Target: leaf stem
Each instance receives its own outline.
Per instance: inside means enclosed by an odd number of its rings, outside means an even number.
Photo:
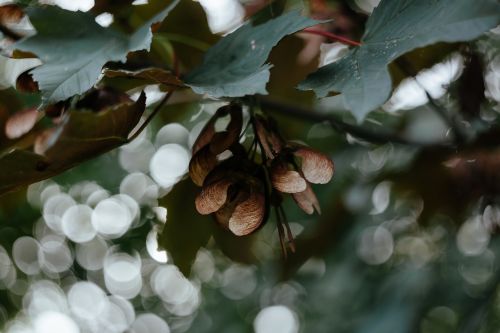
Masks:
[[[160,101],[142,124],[127,140],[127,143],[129,143],[136,139],[140,133],[144,130],[154,117],[166,103],[169,99],[173,93],[173,90],[169,91],[168,91],[161,101]]]
[[[326,31],[318,29],[312,28],[307,28],[302,30],[302,32],[304,32],[321,36],[325,37],[333,41],[337,41],[347,45],[353,46],[357,46],[358,47],[362,45],[362,43],[357,41],[354,41],[342,36]]]

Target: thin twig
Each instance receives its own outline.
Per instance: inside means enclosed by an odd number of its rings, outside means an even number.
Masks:
[[[275,207],[275,211],[277,222],[277,229],[278,229],[280,245],[281,245],[282,255],[285,260],[287,259],[287,250],[285,242],[285,233],[278,208],[279,207]]]
[[[290,228],[287,217],[286,216],[285,211],[282,205],[280,205],[276,208],[280,211],[282,218],[283,222],[284,220],[284,225],[286,229],[288,240],[288,245],[292,253],[296,253],[296,249],[293,234]]]
[[[138,136],[147,126],[154,117],[166,103],[169,99],[173,93],[173,90],[170,90],[157,105],[142,124],[137,131],[136,131],[128,138],[127,142],[129,143],[131,142],[138,137]]]
[[[456,144],[460,145],[464,144],[467,140],[467,136],[456,121],[454,117],[450,116],[448,110],[447,110],[436,102],[435,100],[417,78],[417,71],[413,68],[412,64],[403,58],[398,58],[395,62],[403,73],[414,79],[417,84],[424,92],[428,100],[428,104],[431,109],[450,127],[455,139]]]
[[[430,144],[423,142],[412,141],[404,138],[394,133],[383,131],[374,131],[361,126],[350,124],[331,114],[320,113],[309,109],[294,105],[287,104],[264,97],[259,100],[261,106],[273,112],[280,113],[285,115],[295,117],[304,120],[314,122],[328,122],[335,131],[342,133],[346,133],[358,138],[374,144],[396,143],[406,145],[421,147],[427,146],[446,147],[452,147],[448,142]]]
[[[246,133],[246,132],[250,126],[251,124],[251,120],[249,119],[246,124],[239,137],[239,140],[241,140]]]
[[[455,138],[457,145],[461,145],[466,142],[466,135],[461,129],[454,118],[447,113],[449,112],[435,101],[427,90],[420,84],[415,77],[415,80],[425,93],[428,99],[428,104],[433,111],[440,117],[441,117],[446,124],[450,127],[453,134]]]
[[[347,45],[353,46],[357,46],[358,47],[362,45],[362,43],[357,41],[354,41],[342,36],[337,35],[328,31],[311,28],[307,28],[302,30],[302,32],[318,35],[325,37],[333,41],[337,41]]]

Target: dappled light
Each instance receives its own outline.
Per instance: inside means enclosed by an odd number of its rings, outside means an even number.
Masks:
[[[64,0],[14,1],[0,0],[0,333],[210,333],[214,332],[297,333],[404,333],[499,332],[500,317],[500,14],[497,0],[285,0],[168,0]]]

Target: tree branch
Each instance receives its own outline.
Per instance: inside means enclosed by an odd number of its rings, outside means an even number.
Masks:
[[[447,110],[437,103],[434,99],[426,89],[419,81],[417,77],[417,73],[412,64],[407,61],[404,57],[401,57],[395,61],[395,62],[403,73],[413,78],[419,87],[423,90],[427,97],[429,106],[451,129],[455,138],[456,145],[463,145],[467,140],[467,135],[462,130],[454,117],[450,116],[448,110]]]
[[[377,144],[394,143],[419,147],[433,146],[434,147],[453,147],[448,143],[429,143],[413,141],[409,140],[391,132],[385,131],[374,131],[362,126],[351,124],[344,121],[335,115],[320,113],[309,109],[294,105],[287,104],[265,97],[261,97],[259,100],[260,106],[270,111],[312,122],[327,122],[331,125],[333,129],[340,133],[346,133],[363,140]]]

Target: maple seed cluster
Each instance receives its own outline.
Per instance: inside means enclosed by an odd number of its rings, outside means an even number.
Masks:
[[[239,141],[243,126],[243,117],[241,105],[231,104],[218,109],[212,118],[207,122],[194,144],[189,169],[190,177],[195,184],[203,188],[195,200],[195,205],[198,212],[204,215],[212,214],[217,222],[237,236],[247,235],[258,229],[267,219],[271,205],[275,207],[281,244],[285,253],[285,233],[289,241],[289,245],[294,251],[292,235],[281,204],[283,194],[290,194],[301,209],[308,214],[320,213],[320,206],[310,184],[324,184],[330,181],[334,172],[334,164],[328,156],[309,147],[284,140],[279,133],[276,122],[271,118],[251,113],[249,122],[254,131],[254,140],[247,150]],[[228,117],[227,126],[221,131],[216,129],[217,122]],[[255,153],[260,149],[260,157]]]

